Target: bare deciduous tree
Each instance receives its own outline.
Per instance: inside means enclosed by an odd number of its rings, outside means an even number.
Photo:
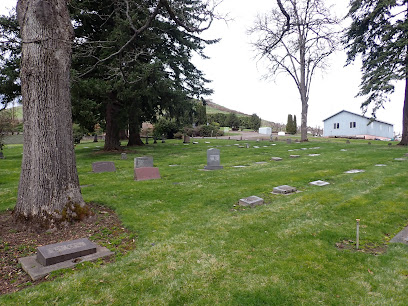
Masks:
[[[256,50],[259,59],[265,59],[269,61],[268,72],[264,77],[268,78],[282,71],[289,75],[294,81],[299,92],[302,105],[301,128],[301,141],[307,141],[307,120],[309,96],[312,78],[316,70],[326,67],[325,59],[334,52],[339,44],[339,33],[336,29],[340,22],[336,17],[331,15],[329,8],[325,7],[324,0],[277,0],[278,7],[271,10],[271,12],[262,16],[258,16],[253,27],[249,30],[249,34],[257,38],[253,44]]]

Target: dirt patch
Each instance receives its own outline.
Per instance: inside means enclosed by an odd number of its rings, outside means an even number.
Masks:
[[[36,281],[32,281],[28,274],[22,270],[21,266],[18,262],[18,258],[36,254],[37,247],[50,244],[82,238],[88,238],[100,245],[106,247],[112,251],[117,255],[121,255],[136,247],[136,235],[124,228],[121,222],[113,210],[107,208],[93,203],[88,203],[95,216],[83,222],[76,223],[59,230],[40,232],[40,233],[27,230],[23,230],[17,225],[12,222],[11,210],[1,214],[0,215],[0,294],[4,294],[14,292],[30,286],[34,286],[41,282],[50,280],[56,276],[52,276]],[[112,256],[101,261],[103,263],[114,261],[116,256]]]
[[[374,255],[379,255],[384,254],[387,250],[387,245],[385,244],[378,245],[376,244],[370,243],[359,245],[359,249],[357,251],[356,246],[356,242],[352,240],[343,240],[343,241],[336,243],[336,247],[340,250],[347,250],[365,253],[368,253]]]

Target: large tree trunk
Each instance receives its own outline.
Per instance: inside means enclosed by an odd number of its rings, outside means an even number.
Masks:
[[[109,96],[110,100],[107,104],[106,109],[106,132],[104,150],[110,151],[113,150],[121,150],[120,143],[120,139],[119,135],[120,129],[117,120],[119,108],[116,102],[116,97],[113,93]]]
[[[306,50],[305,39],[301,35],[299,39],[300,49],[300,79],[299,90],[301,98],[302,107],[301,120],[301,137],[300,141],[304,142],[308,141],[307,136],[307,124],[308,104],[308,100],[306,80]],[[299,28],[299,35],[301,32]]]
[[[144,144],[142,140],[141,141],[140,133],[141,125],[138,118],[137,111],[135,107],[131,107],[129,111],[129,117],[128,122],[129,120],[129,137],[127,146],[143,146]]]
[[[401,145],[408,145],[408,77],[406,77],[406,83],[405,94],[403,112],[402,132],[402,138],[400,143],[398,144]]]
[[[77,172],[73,141],[70,88],[71,44],[73,37],[73,31],[65,0],[19,0],[17,9],[22,41],[21,86],[24,121],[24,141],[23,156],[17,202],[13,213],[15,220],[24,221],[29,225],[45,227],[51,227],[62,222],[81,219],[89,214],[89,209],[85,204],[81,194]]]

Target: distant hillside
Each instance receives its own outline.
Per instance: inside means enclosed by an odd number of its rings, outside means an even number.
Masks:
[[[243,113],[243,112],[236,111],[220,105],[208,100],[206,100],[207,104],[206,108],[207,114],[223,113],[226,114],[233,113],[237,115],[238,117],[243,116],[251,116],[251,115]],[[275,128],[278,130],[282,129],[281,128],[281,124],[277,124],[273,122],[268,121],[261,118],[262,119],[261,124],[261,126],[266,127],[271,127]]]
[[[233,110],[217,104],[211,101],[206,100],[207,104],[206,108],[207,114],[222,113],[228,114],[229,113],[233,113],[237,115],[238,116],[250,116],[250,115],[237,111]]]

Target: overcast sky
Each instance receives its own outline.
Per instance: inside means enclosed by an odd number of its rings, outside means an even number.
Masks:
[[[215,92],[210,98],[216,103],[235,110],[250,114],[255,113],[262,118],[279,123],[286,123],[288,113],[297,116],[300,125],[301,105],[299,94],[293,80],[280,73],[275,80],[263,81],[262,76],[265,72],[265,67],[254,59],[255,53],[250,43],[251,39],[246,33],[253,24],[257,14],[266,12],[274,6],[277,2],[269,0],[226,0],[218,6],[218,12],[222,14],[228,13],[231,20],[227,24],[223,21],[215,21],[213,25],[202,37],[209,38],[222,38],[220,43],[207,47],[205,53],[211,58],[204,61],[195,56],[194,61],[195,65],[205,73],[207,78],[213,81],[210,86]],[[329,59],[330,67],[324,72],[317,72],[312,82],[309,103],[308,126],[323,126],[324,119],[344,109],[353,112],[361,114],[360,106],[363,99],[354,97],[358,92],[361,77],[360,66],[358,62],[352,66],[344,67],[346,57],[345,51],[334,53]],[[401,132],[404,91],[404,84],[398,83],[395,92],[391,97],[391,102],[386,104],[386,109],[377,111],[377,119],[394,124],[394,132]],[[336,4],[333,12],[339,17],[343,17],[347,10],[348,1],[332,1]],[[0,0],[0,14],[6,14],[9,8],[15,6],[17,0]]]

